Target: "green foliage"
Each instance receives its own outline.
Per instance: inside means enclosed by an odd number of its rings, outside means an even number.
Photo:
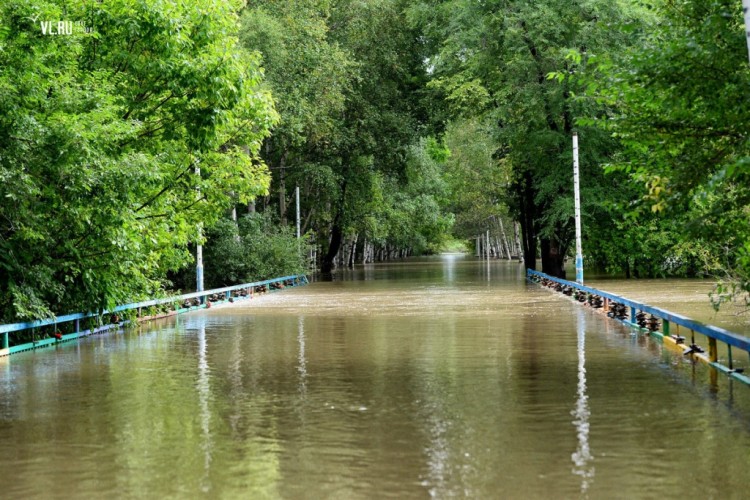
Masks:
[[[275,128],[271,143],[275,150],[276,158],[289,149],[331,141],[337,125],[336,116],[343,111],[345,104],[345,92],[350,86],[354,65],[346,51],[330,40],[327,19],[330,14],[330,2],[318,0],[265,0],[251,3],[242,15],[242,42],[245,47],[261,52],[266,72],[266,84],[273,92],[281,118],[280,124]]]
[[[211,224],[230,203],[232,192],[245,201],[266,191],[269,178],[257,155],[262,141],[277,118],[269,95],[260,88],[261,72],[257,56],[238,48],[236,6],[231,2],[212,1],[165,3],[111,0],[90,9],[89,2],[72,3],[65,12],[56,2],[35,1],[7,1],[0,6],[0,209],[0,321],[36,318],[76,310],[96,310],[152,294],[161,288],[166,270],[178,268],[190,260],[186,245],[198,237],[197,223]],[[96,29],[92,34],[44,36],[36,19],[66,19],[80,20]],[[201,177],[192,174],[195,166],[201,167]]]
[[[453,222],[453,216],[444,210],[443,201],[447,195],[447,186],[443,177],[444,164],[451,153],[448,149],[433,138],[422,138],[407,149],[404,175],[401,179],[381,173],[373,173],[369,187],[370,191],[366,203],[357,204],[363,211],[360,223],[351,225],[352,232],[361,232],[371,241],[380,245],[387,245],[397,248],[410,248],[415,254],[434,253],[449,235]]]
[[[699,267],[699,272],[713,272],[727,280],[715,290],[715,305],[736,299],[744,302],[750,289],[750,262],[745,258],[750,229],[747,208],[750,204],[748,145],[745,131],[750,124],[750,102],[746,97],[750,82],[750,73],[741,4],[730,0],[707,2],[696,0],[682,0],[656,4],[651,13],[651,26],[645,31],[638,45],[599,61],[588,79],[588,96],[608,105],[613,112],[605,119],[595,123],[615,135],[625,147],[622,156],[610,165],[609,170],[619,172],[630,178],[633,204],[626,211],[631,218],[645,219],[657,213],[660,227],[673,228],[674,244],[671,251]]]
[[[507,213],[507,208],[503,202],[509,185],[511,171],[509,162],[495,159],[494,154],[497,147],[489,120],[476,118],[454,120],[446,127],[445,142],[452,155],[446,159],[444,177],[448,187],[445,202],[445,209],[456,216],[455,235],[460,237],[471,238],[487,229],[487,220],[492,216]]]
[[[458,227],[465,227],[465,235],[480,228],[491,215],[507,212],[522,223],[527,266],[534,267],[536,242],[542,240],[542,264],[554,273],[562,273],[562,263],[573,236],[570,138],[576,127],[585,146],[581,164],[584,185],[594,188],[601,178],[597,173],[598,163],[613,152],[612,143],[602,132],[574,123],[577,118],[595,116],[603,111],[601,105],[575,98],[584,89],[576,79],[570,78],[585,67],[592,52],[606,52],[619,47],[629,36],[607,28],[624,16],[619,5],[608,1],[562,2],[549,0],[533,2],[519,0],[479,2],[452,0],[443,2],[417,2],[410,9],[410,20],[424,31],[430,53],[433,80],[429,85],[443,96],[456,121],[446,134],[460,134],[460,128],[465,126],[482,131],[478,138],[485,150],[472,153],[473,143],[463,147],[474,161],[456,167],[455,183],[462,195],[454,201],[463,205]]]
[[[207,232],[207,242],[204,248],[205,282],[207,288],[221,287],[296,274],[304,274],[307,270],[306,255],[308,251],[308,246],[305,240],[298,242],[291,228],[279,225],[269,214],[256,213],[241,217],[237,224],[227,219],[221,220]]]

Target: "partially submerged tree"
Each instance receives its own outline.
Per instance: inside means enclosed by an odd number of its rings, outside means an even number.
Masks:
[[[576,119],[597,112],[580,105],[573,97],[580,90],[571,79],[549,79],[548,74],[561,71],[567,73],[579,71],[587,53],[608,50],[622,42],[623,37],[605,26],[621,16],[617,3],[607,2],[506,1],[472,2],[464,0],[418,3],[411,9],[413,22],[422,28],[432,50],[430,61],[433,72],[431,86],[442,94],[456,114],[479,116],[495,124],[496,159],[510,166],[511,172],[507,201],[513,214],[520,222],[523,234],[524,261],[529,268],[535,268],[536,254],[541,253],[543,271],[556,276],[564,276],[563,264],[573,237],[571,136],[576,127],[587,147],[588,161],[581,161],[585,179],[583,186],[602,178],[597,173],[599,160],[611,151],[611,146],[597,132],[576,125]]]

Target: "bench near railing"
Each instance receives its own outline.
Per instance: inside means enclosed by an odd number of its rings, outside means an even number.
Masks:
[[[117,327],[129,322],[116,322],[82,330],[81,325],[81,320],[94,319],[127,311],[138,310],[138,320],[143,321],[165,317],[207,307],[212,302],[205,300],[212,296],[223,296],[224,300],[217,300],[216,303],[220,303],[247,298],[251,298],[257,288],[265,287],[269,291],[276,291],[270,286],[278,283],[296,286],[308,283],[307,277],[303,275],[293,275],[238,285],[162,298],[118,306],[110,310],[97,313],[77,313],[60,316],[50,319],[29,322],[0,325],[0,356],[4,356],[18,352],[37,348],[75,339]],[[9,333],[37,329],[52,326],[56,329],[60,324],[74,323],[73,333],[55,336],[13,346],[9,346]],[[160,306],[166,304],[174,304],[174,311],[143,317],[139,313],[144,309]],[[182,307],[183,302],[198,298],[198,304],[187,307]],[[232,293],[249,289],[248,295],[244,297]]]
[[[608,292],[589,287],[578,283],[556,278],[534,270],[527,270],[527,278],[531,281],[537,282],[543,279],[576,289],[591,295],[601,297],[605,300],[604,310],[608,310],[607,305],[609,301],[616,302],[630,308],[629,320],[619,320],[632,327],[642,329],[636,322],[636,315],[642,311],[658,318],[662,321],[662,331],[649,332],[658,338],[669,339],[680,345],[679,341],[680,337],[671,335],[671,325],[678,325],[691,331],[707,336],[709,344],[709,351],[707,356],[694,351],[687,352],[707,362],[713,367],[745,383],[750,385],[750,378],[733,367],[732,354],[732,348],[738,348],[750,355],[750,338],[713,325],[708,325],[678,314],[653,306],[636,301]],[[718,349],[717,342],[722,342],[728,346],[728,367],[718,362]],[[690,351],[691,347],[685,346],[684,352]]]

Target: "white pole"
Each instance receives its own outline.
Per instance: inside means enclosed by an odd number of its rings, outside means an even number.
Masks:
[[[575,260],[576,276],[576,282],[580,284],[584,283],[583,274],[583,263],[581,237],[581,224],[580,203],[579,180],[578,134],[573,134],[573,152],[574,174],[574,194],[575,216],[576,246],[576,256]]]
[[[489,262],[490,256],[490,235],[489,237],[490,232],[491,231],[487,230],[486,235],[485,248],[486,246],[486,257],[488,260]]]
[[[750,0],[744,0],[742,1],[745,24],[747,45],[748,45],[748,55],[750,59]]]
[[[295,187],[296,210],[296,236],[299,241],[300,238],[300,205],[299,190],[299,186]]]
[[[204,290],[203,269],[203,258],[202,245],[198,242],[196,250],[196,291],[200,292]],[[198,229],[199,242],[202,237],[202,225],[199,221],[197,229]],[[195,174],[200,181],[200,168],[196,163],[195,170]],[[200,198],[200,188],[198,188],[197,197]]]

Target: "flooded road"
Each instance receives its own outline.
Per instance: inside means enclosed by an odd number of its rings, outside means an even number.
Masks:
[[[707,367],[693,364],[596,313],[524,280],[522,266],[505,262],[484,263],[458,256],[445,257],[361,268],[334,282],[315,283],[232,306],[183,315],[177,318],[0,360],[0,466],[4,472],[3,498],[455,498],[746,498],[750,465],[750,387],[722,378],[712,387]],[[676,283],[664,282],[651,286],[650,293],[672,293]],[[694,299],[671,295],[668,300],[678,306]],[[618,291],[612,282],[603,289]]]

